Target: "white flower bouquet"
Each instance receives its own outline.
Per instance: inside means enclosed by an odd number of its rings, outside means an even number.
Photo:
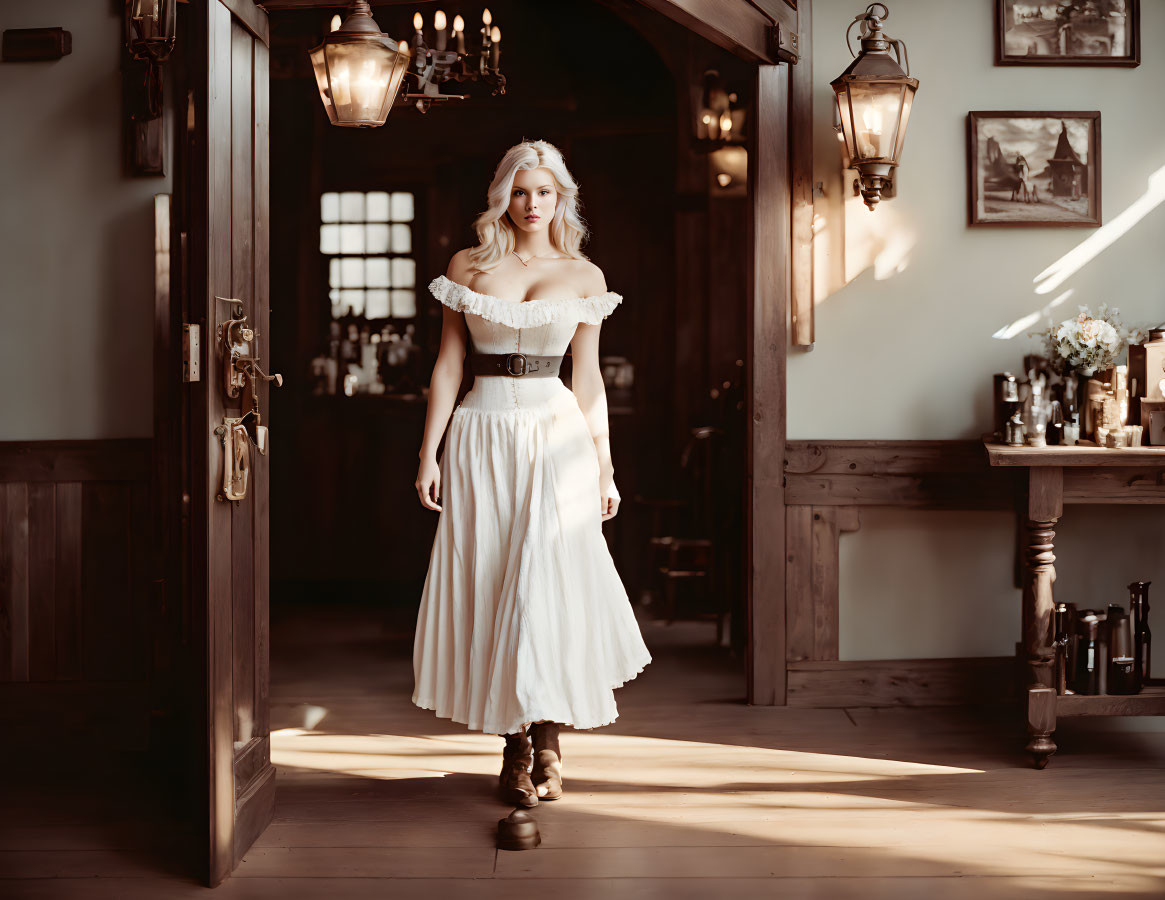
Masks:
[[[1127,330],[1119,318],[1119,309],[1102,304],[1094,318],[1088,308],[1082,306],[1076,318],[1066,320],[1037,334],[1045,341],[1048,360],[1062,374],[1073,373],[1088,376],[1116,365],[1130,343],[1140,343],[1143,339],[1139,329]]]

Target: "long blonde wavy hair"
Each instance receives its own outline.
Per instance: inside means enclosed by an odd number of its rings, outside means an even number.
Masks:
[[[516,248],[515,228],[507,215],[516,172],[523,169],[547,168],[552,175],[558,195],[556,207],[549,228],[551,246],[571,258],[588,259],[579,249],[588,237],[588,228],[581,215],[578,185],[568,169],[558,148],[544,140],[520,142],[508,150],[498,165],[487,193],[488,207],[473,222],[480,243],[467,254],[471,263],[477,270],[486,271],[494,267]]]

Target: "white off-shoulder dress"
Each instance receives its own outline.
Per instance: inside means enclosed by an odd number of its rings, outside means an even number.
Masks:
[[[587,729],[613,723],[618,714],[613,691],[641,672],[651,659],[601,529],[598,455],[576,396],[558,377],[476,376],[473,386],[453,412],[440,461],[442,505],[419,610],[414,645],[414,704],[473,729],[494,734],[516,733],[524,723],[547,720]],[[600,323],[623,298],[612,292],[585,298],[504,301],[439,276],[428,287],[440,302],[463,313],[476,352],[563,355],[580,322]]]

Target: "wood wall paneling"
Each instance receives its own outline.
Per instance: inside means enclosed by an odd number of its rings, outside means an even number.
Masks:
[[[154,552],[149,512],[150,440],[19,442],[0,444],[0,697],[5,715],[0,725],[9,746],[35,746],[51,740],[91,742],[91,746],[144,747],[150,711],[145,689],[150,677],[149,611],[145,600]],[[55,473],[69,480],[51,481]]]
[[[1011,657],[988,658],[789,662],[788,705],[813,708],[912,706],[976,704],[1014,700],[1018,695],[1017,661]]]
[[[980,441],[790,441],[785,451],[786,501],[794,505],[869,505],[922,508],[979,509],[1014,509],[1019,476],[989,464]]]

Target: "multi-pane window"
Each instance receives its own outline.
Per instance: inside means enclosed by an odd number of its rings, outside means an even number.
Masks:
[[[371,318],[408,318],[416,315],[416,264],[413,252],[414,194],[403,191],[347,191],[323,193],[321,197],[320,251],[328,257],[329,293],[333,318],[351,314]]]

